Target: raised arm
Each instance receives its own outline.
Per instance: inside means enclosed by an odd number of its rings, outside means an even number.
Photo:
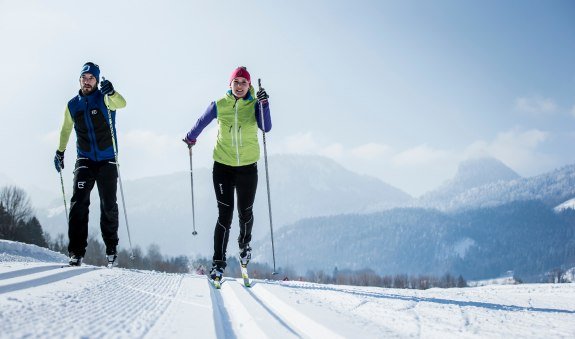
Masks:
[[[217,110],[215,102],[212,102],[205,111],[203,115],[199,118],[194,126],[186,135],[186,139],[189,141],[196,141],[197,137],[199,136],[206,126],[208,126],[213,120],[217,118]]]

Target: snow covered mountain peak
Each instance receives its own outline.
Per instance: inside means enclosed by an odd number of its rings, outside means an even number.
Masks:
[[[518,174],[498,159],[491,157],[483,157],[466,160],[459,164],[457,174],[451,182],[470,188],[499,181],[507,181],[521,178]]]
[[[466,160],[460,163],[456,174],[453,178],[447,181],[437,189],[422,196],[422,201],[438,201],[452,198],[461,193],[480,186],[501,182],[505,182],[521,178],[517,173],[498,159],[491,157],[481,157]]]

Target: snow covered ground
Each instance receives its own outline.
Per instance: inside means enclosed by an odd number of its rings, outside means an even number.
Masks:
[[[203,338],[380,338],[384,337],[467,338],[519,337],[524,338],[575,337],[575,284],[538,284],[491,286],[457,289],[406,290],[326,285],[298,282],[254,281],[252,289],[244,288],[237,279],[225,278],[221,291],[213,289],[205,277],[188,274],[166,274],[154,272],[84,266],[77,268],[63,267],[66,257],[37,247],[0,240],[0,338],[27,337]]]
[[[568,209],[574,209],[575,211],[575,198],[568,200],[559,205],[554,208],[554,211],[558,213]]]

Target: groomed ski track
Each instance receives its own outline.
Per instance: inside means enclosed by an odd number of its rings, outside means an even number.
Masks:
[[[68,267],[58,263],[0,261],[0,338],[54,337],[175,338],[309,338],[454,337],[550,337],[571,338],[575,332],[575,284],[545,285],[494,286],[477,288],[418,291],[314,284],[294,281],[288,282],[253,280],[251,289],[244,287],[241,278],[224,278],[221,289],[217,291],[204,275],[174,274],[89,266]]]
[[[220,291],[213,288],[206,277],[186,274],[169,274],[88,266],[75,267],[59,264],[31,263],[12,263],[0,273],[0,296],[13,302],[13,306],[2,310],[2,319],[11,319],[10,323],[2,323],[5,332],[23,336],[59,337],[68,333],[82,333],[89,338],[112,335],[116,337],[176,338],[192,336],[202,338],[310,338],[320,334],[335,338],[342,337],[272,295],[267,282],[255,282],[251,288],[244,287],[240,279],[225,277]],[[42,298],[27,298],[27,296],[42,294]],[[111,334],[109,328],[118,329]]]

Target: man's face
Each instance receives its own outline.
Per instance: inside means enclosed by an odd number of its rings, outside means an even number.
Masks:
[[[97,81],[95,77],[92,74],[88,73],[84,73],[80,78],[80,82],[81,90],[83,95],[88,95],[95,91],[97,88]]]
[[[246,78],[240,77],[238,77],[233,79],[231,84],[230,87],[234,96],[237,98],[244,98],[247,94],[249,90],[249,83]]]

